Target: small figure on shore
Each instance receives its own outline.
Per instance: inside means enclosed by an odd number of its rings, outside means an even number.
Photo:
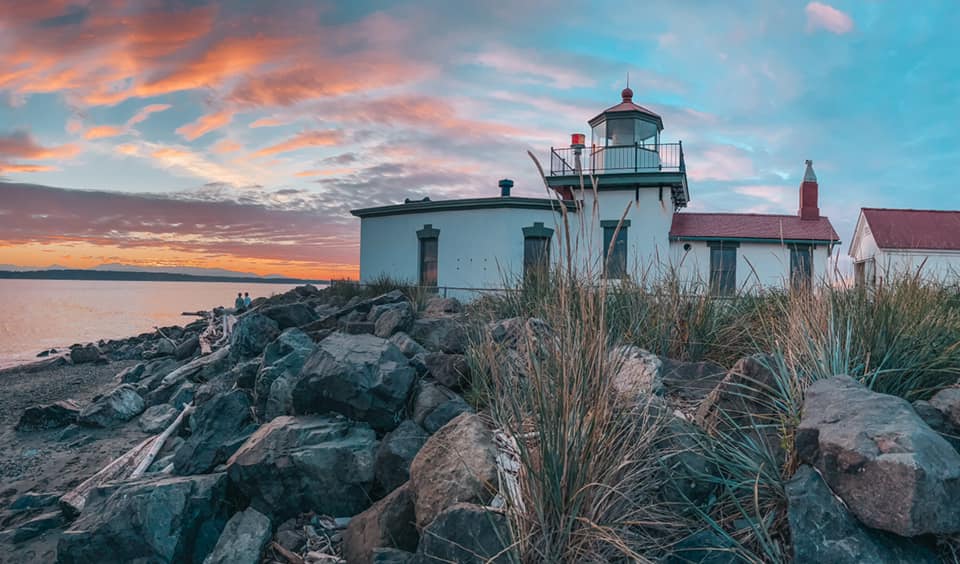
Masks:
[[[245,303],[242,292],[238,292],[237,299],[236,297],[234,307],[237,313],[242,312],[245,308]]]
[[[251,305],[251,299],[248,292],[244,292],[243,306],[245,309],[250,307]]]

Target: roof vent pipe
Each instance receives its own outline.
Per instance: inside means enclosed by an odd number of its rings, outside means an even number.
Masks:
[[[501,179],[498,184],[500,188],[501,192],[501,197],[510,197],[512,188],[514,183],[511,179]]]

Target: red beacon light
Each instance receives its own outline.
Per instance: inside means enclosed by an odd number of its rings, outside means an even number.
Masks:
[[[571,136],[571,147],[576,148],[583,148],[585,145],[585,134],[581,133],[572,133]]]

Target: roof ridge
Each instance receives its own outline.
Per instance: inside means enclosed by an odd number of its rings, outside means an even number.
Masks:
[[[944,210],[930,209],[908,208],[886,208],[866,207],[862,207],[861,211],[885,211],[908,212],[938,213],[949,213],[960,214],[960,210]]]
[[[797,214],[769,214],[749,212],[688,212],[682,211],[676,213],[675,216],[685,216],[698,215],[702,216],[706,215],[717,216],[742,216],[765,217],[795,218],[800,219],[800,218]],[[828,219],[828,216],[821,215],[818,219]]]

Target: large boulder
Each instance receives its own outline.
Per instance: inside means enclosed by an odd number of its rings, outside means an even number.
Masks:
[[[636,346],[624,345],[611,350],[608,356],[610,364],[615,370],[611,383],[618,400],[623,406],[636,406],[641,399],[650,395],[662,393],[662,385],[661,372],[662,362],[658,356]]]
[[[464,323],[460,318],[452,316],[448,317],[426,317],[415,320],[409,331],[410,336],[429,350],[435,352],[442,352],[454,354],[464,354],[469,344],[468,332]]]
[[[458,502],[464,501],[484,504],[492,500],[497,481],[496,457],[498,452],[491,434],[478,415],[465,413],[451,421],[431,437],[420,450],[412,462],[410,470],[410,483],[415,497],[417,529],[422,530],[429,525],[440,512]]]
[[[867,528],[848,512],[841,502],[836,498],[814,469],[803,464],[785,486],[788,503],[788,518],[792,542],[794,562],[818,562],[836,564],[857,564],[863,562],[882,564],[935,563],[939,561],[934,552],[917,540],[904,538],[882,531]]]
[[[723,379],[728,371],[722,366],[711,361],[689,362],[671,359],[661,356],[660,379],[662,383],[664,394],[686,401],[701,401],[709,395]]]
[[[460,313],[463,309],[462,305],[456,298],[448,297],[434,296],[427,300],[423,312],[425,316],[439,316]]]
[[[179,361],[190,359],[192,357],[199,351],[200,347],[199,337],[196,333],[189,336],[179,343],[178,344],[174,353],[174,357]]]
[[[168,404],[159,404],[148,408],[140,415],[138,423],[142,431],[149,434],[155,434],[163,431],[175,420],[179,413],[179,410]]]
[[[471,413],[475,410],[459,396],[454,398],[440,404],[427,415],[423,421],[423,427],[428,433],[433,434],[452,420],[463,413]]]
[[[312,308],[305,304],[297,302],[286,304],[270,306],[260,310],[261,314],[275,321],[278,325],[280,330],[302,327],[317,320],[319,318]]]
[[[395,548],[411,551],[416,550],[419,537],[415,524],[414,505],[412,494],[408,485],[403,485],[373,505],[368,509],[351,519],[343,535],[343,558],[351,564],[370,564],[373,560],[373,550],[377,548]]]
[[[459,354],[450,354],[439,352],[425,354],[424,362],[430,376],[437,382],[451,389],[459,389],[469,384],[470,373],[468,364],[465,355]]]
[[[956,449],[960,452],[960,428],[952,424],[948,417],[940,410],[928,401],[924,400],[917,400],[912,403],[913,408],[921,419],[932,429],[937,432],[943,437]]]
[[[231,481],[251,502],[251,506],[279,522],[308,510],[331,515],[354,515],[369,507],[369,492],[374,476],[373,462],[377,443],[374,431],[368,425],[328,416],[311,416],[299,417],[281,416],[261,426],[228,461],[227,466]]]
[[[418,546],[416,560],[417,564],[456,562],[460,564],[486,564],[511,563],[518,560],[518,556],[508,548],[513,544],[508,520],[503,514],[480,506],[468,503],[457,503],[445,509],[423,530],[422,539]]]
[[[102,354],[99,348],[93,344],[89,344],[84,346],[76,346],[70,349],[70,358],[73,364],[83,364],[99,362],[102,358]]]
[[[181,477],[150,477],[127,482],[108,484],[91,492],[84,511],[61,537],[58,546],[58,562],[65,564],[148,562],[202,562],[214,547],[229,515],[230,505],[226,500],[227,480],[224,473],[208,475]]]
[[[263,420],[268,421],[278,416],[292,414],[293,389],[305,363],[317,349],[316,343],[305,333],[296,327],[286,330],[274,341],[265,348],[261,365],[256,377],[254,388],[255,405],[258,416]]]
[[[124,384],[115,388],[106,394],[98,397],[90,404],[81,410],[78,417],[78,423],[85,426],[96,427],[112,427],[122,424],[143,412],[147,404],[134,387],[128,384]]]
[[[26,409],[15,426],[16,430],[25,432],[61,428],[75,423],[81,410],[79,405],[74,400],[63,400],[50,404],[33,406]]]
[[[204,564],[260,564],[262,551],[272,536],[272,525],[270,519],[252,508],[234,514],[226,524],[213,551],[204,559]]]
[[[384,309],[378,315],[375,320],[374,334],[379,337],[384,338],[388,338],[398,331],[405,331],[409,329],[414,320],[414,312],[412,307],[409,302],[400,302],[402,303],[379,307]]]
[[[778,377],[776,371],[777,363],[771,355],[756,354],[739,360],[716,387],[701,404],[697,410],[696,417],[699,423],[708,430],[722,430],[730,424],[743,424],[773,421],[775,413],[773,400],[776,396]]]
[[[235,362],[230,355],[230,347],[226,346],[208,355],[201,356],[169,372],[160,379],[159,384],[151,387],[151,391],[146,395],[147,405],[155,405],[161,403],[168,403],[176,405],[171,399],[185,384],[190,383],[211,381],[225,374]]]
[[[955,428],[960,428],[960,387],[953,387],[938,391],[929,401],[931,405],[943,413],[947,421]]]
[[[389,340],[408,358],[412,358],[417,355],[423,353],[427,353],[426,349],[412,338],[406,332],[397,332],[392,335]]]
[[[463,401],[459,395],[448,388],[439,384],[423,380],[417,382],[414,398],[412,412],[412,420],[422,427],[425,423],[427,418],[441,405],[451,401]]]
[[[422,446],[426,443],[429,434],[412,420],[405,420],[395,429],[384,436],[377,451],[374,464],[375,481],[383,492],[390,492],[408,481],[410,465]]]
[[[251,409],[251,402],[246,392],[242,390],[235,390],[228,393],[222,394],[201,405],[190,417],[191,434],[177,450],[173,460],[175,474],[182,475],[206,473],[227,460],[254,431],[253,415]]]
[[[320,343],[319,348],[306,363],[292,392],[293,412],[300,414],[336,412],[357,420],[366,422],[379,431],[391,431],[402,419],[407,400],[415,380],[415,373],[404,355],[390,341],[369,335],[349,335],[334,333]]]
[[[231,357],[236,358],[251,358],[262,353],[265,347],[279,335],[280,329],[276,321],[259,313],[254,312],[241,316],[233,330],[230,341]]]
[[[803,407],[803,416],[796,434],[796,448],[801,461],[816,467],[830,487],[865,525],[905,536],[915,536],[929,533],[948,534],[960,532],[960,506],[954,501],[960,497],[960,454],[943,438],[924,423],[908,402],[898,397],[872,392],[848,376],[837,376],[816,382],[808,388]]]

